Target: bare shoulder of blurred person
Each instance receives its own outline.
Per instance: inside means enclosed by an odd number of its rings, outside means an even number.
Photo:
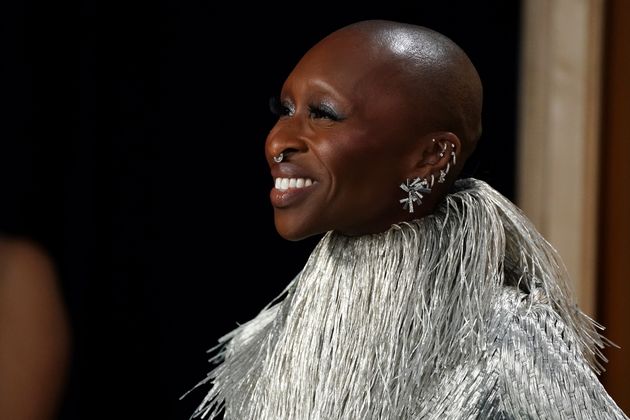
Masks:
[[[0,238],[0,419],[25,420],[40,420],[55,419],[65,381],[69,350],[69,328],[64,307],[52,261],[42,249],[33,243],[25,240],[9,240]]]

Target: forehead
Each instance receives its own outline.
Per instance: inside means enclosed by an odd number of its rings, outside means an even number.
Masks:
[[[285,88],[292,88],[298,85],[324,86],[337,91],[343,95],[363,99],[374,95],[378,96],[395,94],[402,95],[405,90],[399,60],[385,47],[356,34],[348,33],[332,35],[321,41],[305,54],[289,76],[285,84]]]

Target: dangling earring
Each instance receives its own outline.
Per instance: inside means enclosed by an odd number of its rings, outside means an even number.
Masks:
[[[451,151],[450,153],[451,157],[449,162],[447,162],[447,166],[444,170],[440,170],[440,174],[437,182],[440,183],[444,183],[449,172],[450,171],[451,163],[452,162],[454,167],[456,164],[456,157],[455,148],[454,144],[450,143]],[[444,144],[444,147],[441,153],[440,152],[440,157],[443,157],[446,151],[447,146],[448,145]]]
[[[430,174],[430,179],[417,177],[413,180],[407,179],[404,183],[400,184],[400,188],[407,193],[407,198],[399,200],[405,210],[407,210],[412,214],[414,211],[414,204],[415,202],[418,206],[422,204],[423,194],[429,194],[431,192],[436,180],[434,174]],[[450,170],[451,164],[456,165],[456,159],[455,146],[452,142],[447,144],[444,144],[439,156],[442,157],[445,155],[448,145],[450,145],[451,151],[450,153],[451,157],[445,169],[440,171],[439,177],[437,180],[438,183],[444,183]],[[437,143],[435,139],[432,139],[433,143]]]
[[[403,199],[399,200],[405,210],[409,209],[408,210],[410,214],[414,212],[414,207],[413,203],[416,202],[419,207],[422,203],[423,194],[427,194],[431,192],[431,189],[427,180],[418,177],[411,181],[410,179],[406,179],[405,183],[400,184],[400,188],[407,193],[408,197]]]

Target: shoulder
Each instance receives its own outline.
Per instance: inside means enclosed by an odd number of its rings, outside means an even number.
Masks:
[[[503,349],[508,350],[523,343],[518,340],[526,339],[529,346],[535,346],[537,351],[556,351],[560,349],[578,357],[581,351],[576,342],[577,332],[572,330],[565,321],[556,311],[553,306],[543,294],[536,290],[531,293],[524,293],[514,287],[504,286],[503,290],[498,299],[495,319],[499,343]]]
[[[554,309],[546,299],[535,292],[528,294],[507,287],[500,297],[499,309],[496,314],[494,352],[495,365],[501,379],[499,388],[501,395],[502,411],[518,416],[532,416],[536,418],[592,418],[626,418],[600,383],[596,374],[584,354],[579,342],[579,335]]]

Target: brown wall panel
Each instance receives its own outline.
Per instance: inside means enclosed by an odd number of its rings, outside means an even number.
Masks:
[[[611,0],[607,3],[606,54],[603,73],[604,81],[602,125],[601,172],[600,250],[598,318],[607,327],[604,334],[623,349],[608,349],[606,354],[609,359],[608,371],[602,375],[602,380],[611,395],[626,413],[630,413],[630,24],[630,3],[626,0]]]

